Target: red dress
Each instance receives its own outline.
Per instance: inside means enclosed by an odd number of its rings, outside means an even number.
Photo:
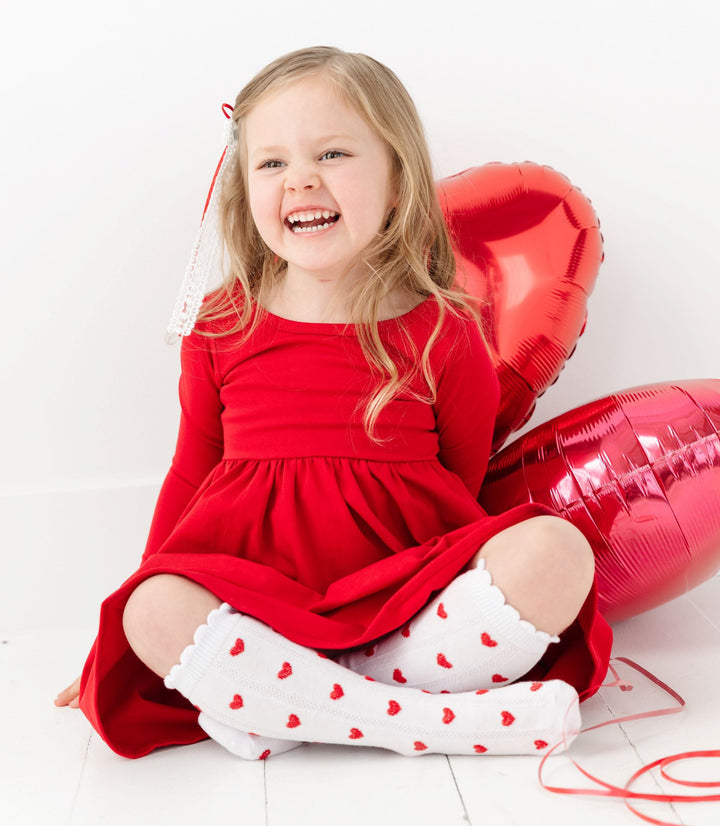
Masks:
[[[224,601],[266,623],[292,641],[329,652],[365,644],[405,624],[438,591],[459,574],[486,540],[507,526],[550,511],[533,503],[490,518],[476,501],[488,461],[499,388],[487,350],[472,321],[448,313],[429,359],[437,382],[437,399],[433,406],[415,396],[428,391],[420,378],[384,408],[378,420],[379,445],[368,438],[363,426],[364,401],[374,384],[353,325],[294,322],[268,314],[247,342],[236,335],[210,339],[194,333],[183,341],[180,392],[182,412],[176,454],[159,496],[141,568],[102,604],[98,635],[83,672],[80,706],[109,746],[123,756],[139,757],[160,746],[196,742],[206,736],[196,723],[198,711],[145,667],[129,648],[122,629],[122,611],[131,592],[143,579],[158,573],[179,573],[203,585]],[[611,639],[610,629],[598,614],[593,591],[576,622],[551,649],[532,677],[560,677],[582,690],[596,688],[606,673]],[[437,304],[430,298],[399,318],[380,322],[380,334],[395,359],[417,363],[437,318]],[[410,332],[411,346],[400,333],[403,325]]]

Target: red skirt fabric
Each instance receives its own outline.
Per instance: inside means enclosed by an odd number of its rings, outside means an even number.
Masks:
[[[122,616],[128,597],[141,581],[161,572],[182,575],[198,583],[235,608],[262,621],[295,642],[331,654],[368,643],[404,625],[440,590],[455,578],[490,537],[515,523],[552,512],[536,504],[525,505],[490,518],[476,500],[489,455],[498,388],[484,343],[469,321],[448,317],[433,349],[432,371],[437,380],[437,398],[430,404],[422,377],[385,408],[378,422],[380,442],[367,439],[359,403],[367,391],[368,371],[354,328],[343,325],[305,324],[269,316],[250,340],[204,339],[195,334],[183,343],[183,370],[180,387],[182,415],[176,455],[159,498],[144,559],[138,571],[102,604],[98,635],[83,672],[80,705],[97,731],[117,754],[137,758],[161,746],[196,742],[207,737],[197,724],[197,710],[136,659],[123,633]],[[597,609],[594,589],[576,621],[527,678],[567,680],[580,692],[594,692],[605,676],[613,636]],[[423,346],[438,315],[426,301],[404,317],[381,323],[381,332],[398,356]]]

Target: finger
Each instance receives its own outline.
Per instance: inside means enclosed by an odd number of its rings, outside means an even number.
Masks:
[[[68,688],[59,694],[57,698],[54,700],[54,704],[58,707],[63,707],[68,706],[74,708],[79,708],[79,693]]]
[[[66,689],[58,695],[54,701],[54,704],[59,707],[66,706],[71,700],[71,696]]]
[[[64,706],[66,705],[79,695],[80,683],[80,678],[77,678],[72,684],[68,686],[59,693],[54,702],[56,706]]]

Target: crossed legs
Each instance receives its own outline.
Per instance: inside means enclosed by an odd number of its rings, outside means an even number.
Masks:
[[[513,714],[492,704],[507,705],[511,699],[524,710],[527,698],[512,698],[493,692],[493,701],[453,693],[452,711],[449,698],[417,697],[417,690],[397,685],[388,695],[381,683],[372,686],[355,678],[354,671],[373,675],[367,660],[355,668],[351,658],[341,657],[340,662],[352,671],[337,664],[306,657],[304,649],[280,637],[255,620],[237,615],[232,618],[234,626],[227,625],[227,635],[242,634],[243,652],[246,638],[263,637],[263,650],[270,650],[277,645],[282,667],[269,666],[273,679],[263,691],[264,706],[268,705],[268,691],[282,684],[284,691],[288,685],[300,686],[302,678],[284,681],[280,673],[290,661],[305,664],[295,674],[306,672],[306,692],[312,694],[314,683],[325,680],[330,687],[329,698],[337,700],[338,686],[345,686],[343,694],[365,697],[349,716],[354,720],[363,719],[362,730],[370,733],[364,744],[382,745],[406,753],[413,753],[413,743],[428,741],[431,750],[451,750],[455,753],[472,753],[479,744],[471,741],[479,738],[497,745],[498,731],[503,737],[500,749],[527,750],[518,739],[508,739],[504,721],[515,718]],[[446,593],[449,601],[453,587],[452,605],[462,604],[462,592],[471,598],[475,592],[463,586],[461,580],[476,584],[481,574],[491,577],[495,590],[499,589],[506,602],[525,624],[531,626],[534,634],[530,648],[537,647],[537,637],[545,636],[545,642],[531,656],[530,667],[539,659],[550,638],[564,629],[574,620],[591,586],[594,571],[592,552],[584,537],[569,523],[554,517],[539,517],[516,525],[496,535],[483,546],[468,567],[468,572],[455,580],[439,597]],[[195,632],[220,605],[220,600],[196,583],[179,576],[159,575],[144,581],[130,597],[124,615],[124,627],[129,643],[139,658],[160,676],[165,677],[178,662],[183,652],[191,648]],[[325,740],[332,742],[347,740],[346,711],[340,714],[342,725],[325,727],[322,714],[332,718],[340,704],[326,701],[327,710],[311,721],[309,710],[301,715],[309,724],[300,731],[288,731],[286,726],[273,731],[267,722],[263,731],[250,714],[244,724],[240,714],[231,714],[226,710],[227,702],[221,701],[213,719],[228,718],[241,729],[245,726],[278,737],[292,735],[297,739]],[[364,713],[373,705],[377,708],[405,708],[404,720],[413,732],[422,732],[420,740],[388,730],[399,720],[386,709],[376,725]],[[425,722],[430,718],[446,720],[457,716],[480,733],[469,738],[463,735],[461,743],[449,738],[447,725],[434,726]],[[411,639],[400,639],[400,630],[379,643],[391,652],[396,642],[405,644],[405,651],[412,651],[412,644],[425,633],[425,646],[433,646],[437,627],[424,631],[418,624],[419,633]],[[536,710],[524,714],[528,731],[542,730],[539,737],[530,737],[529,743],[545,743],[549,724],[545,717],[538,723]],[[199,696],[188,697],[206,712],[205,705],[213,703],[215,694],[201,687]],[[558,703],[567,705],[567,697],[561,688],[556,703],[544,701],[545,707],[554,709],[552,726],[557,727]],[[305,708],[303,697],[283,694],[277,697],[278,708],[286,703]],[[194,676],[191,685],[185,677],[174,686],[187,696],[197,689]],[[497,666],[491,666],[492,678],[517,679],[527,670],[524,664],[516,675],[492,673]],[[450,691],[469,691],[470,687],[481,687],[480,682],[470,686],[449,682]],[[410,685],[422,687],[430,678],[421,673]],[[499,631],[483,632],[482,637],[496,644]],[[264,666],[262,660],[255,660],[250,668],[256,676]],[[234,667],[242,662],[251,663],[251,658],[230,656]],[[377,672],[376,680],[391,684],[391,679]],[[439,617],[448,617],[441,601]],[[481,699],[487,709],[481,712],[477,706]],[[230,624],[230,618],[224,615],[221,622]],[[467,654],[474,664],[479,660],[473,655]],[[492,653],[500,656],[502,646]],[[300,717],[290,713],[291,722]],[[480,639],[480,630],[477,626],[476,639]],[[350,700],[346,700],[345,709],[350,708]],[[239,686],[237,674],[233,686]],[[240,694],[234,692],[229,696],[237,698]],[[362,729],[356,726],[350,729],[355,732]],[[496,723],[497,732],[490,731]],[[403,676],[398,682],[408,682]],[[479,568],[472,577],[467,575]],[[389,652],[385,658],[396,656]],[[456,592],[461,592],[460,603]],[[309,703],[315,708],[317,701]],[[434,691],[441,690],[433,684]],[[423,612],[430,613],[430,606]],[[233,650],[237,648],[231,640]]]

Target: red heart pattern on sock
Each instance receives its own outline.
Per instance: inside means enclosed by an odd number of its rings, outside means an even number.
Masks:
[[[374,678],[368,675],[365,675],[365,679],[369,681],[373,681],[374,683],[375,679]]]
[[[399,683],[406,683],[407,681],[402,673],[401,669],[397,668],[393,672],[393,680]]]
[[[504,687],[504,692],[482,688],[471,692],[477,695],[489,694],[487,701],[472,701],[470,694],[441,692],[449,694],[446,698],[435,696],[423,689],[429,696],[421,700],[417,691],[408,693],[416,700],[403,700],[402,706],[396,699],[387,699],[388,690],[379,695],[363,691],[361,675],[352,673],[326,657],[324,663],[317,662],[324,654],[311,650],[302,658],[290,641],[282,649],[275,641],[274,637],[261,646],[249,630],[257,625],[259,635],[266,627],[251,618],[241,617],[245,624],[236,623],[226,635],[217,656],[218,668],[227,673],[235,672],[241,676],[246,673],[265,674],[266,695],[275,696],[279,687],[272,681],[272,672],[280,661],[280,668],[276,673],[276,679],[283,681],[293,677],[286,685],[292,688],[291,694],[286,696],[285,711],[267,707],[265,718],[257,717],[270,729],[282,725],[282,717],[293,739],[326,742],[358,741],[365,738],[364,729],[348,726],[348,722],[355,719],[371,732],[367,743],[417,754],[427,751],[446,751],[446,743],[456,743],[462,752],[479,754],[496,751],[494,737],[518,722],[517,739],[521,744],[521,752],[548,751],[549,746],[543,735],[550,732],[549,728],[535,724],[533,712],[537,704],[536,698],[522,697],[522,691],[537,691],[545,685],[539,680],[512,687]],[[413,684],[418,678],[418,667],[433,674],[432,650],[436,650],[435,661],[440,668],[454,671],[444,679],[438,679],[439,672],[434,671],[434,692],[438,692],[437,683],[453,684],[453,675],[465,675],[467,664],[459,646],[450,643],[450,633],[454,622],[462,622],[462,616],[458,614],[456,602],[451,599],[449,613],[445,609],[444,603],[437,603],[430,609],[428,627],[434,635],[435,644],[430,640],[417,640],[425,634],[425,625],[422,621],[410,628],[410,622],[401,627],[405,637],[412,636],[420,647],[417,653],[418,666],[411,659],[413,644],[399,642],[400,634],[395,635],[398,667],[385,666],[377,672],[380,681],[391,675],[396,684],[400,683],[404,687],[393,689],[391,696],[404,696],[406,683]],[[221,689],[222,683],[218,684],[213,700],[218,706],[238,710],[244,709],[244,696],[248,696],[248,712],[259,713],[256,708],[264,705],[260,685],[253,685],[253,691],[239,679],[234,683],[245,691],[245,695],[235,694],[228,700],[229,691]],[[498,646],[503,654],[506,637],[502,635],[495,639],[488,630],[478,633],[476,625],[472,654],[483,657],[477,647],[478,637],[489,650],[485,659],[491,665],[496,654],[493,649]],[[308,719],[306,707],[318,708],[316,704],[322,705],[328,716],[340,722],[340,726],[328,730],[334,739],[324,740],[328,735],[315,715]],[[363,653],[378,653],[378,645],[382,645],[378,658],[391,666],[392,660],[385,652],[385,645],[383,641],[367,649],[360,649],[359,659],[364,661]],[[491,666],[477,681],[487,681],[487,671],[491,673],[492,684],[504,684],[511,680],[500,673],[492,674]],[[260,741],[251,748],[256,759],[266,759],[271,753]],[[486,732],[481,736],[489,738],[490,746],[478,743],[472,744],[472,730],[478,728]],[[423,730],[433,746],[421,740],[410,741],[412,728]],[[404,715],[396,722],[382,724],[382,707],[384,703],[387,716]],[[247,716],[245,712],[227,719],[246,731],[241,721]],[[306,680],[305,672],[308,667],[317,671],[319,678],[310,683]],[[469,725],[476,721],[476,711],[486,715],[487,725]],[[517,709],[522,712],[519,719],[509,710],[514,704],[512,697],[518,697]],[[297,715],[286,710],[294,705],[303,710],[304,721]],[[453,655],[451,662],[443,651],[437,652],[437,645],[441,645]],[[431,619],[435,612],[444,621],[439,625]],[[442,706],[442,699],[453,703],[452,707]],[[232,661],[228,659],[228,651],[232,659],[242,655],[242,660]],[[367,704],[363,707],[362,696],[368,693]],[[292,658],[292,663],[283,658],[283,654]],[[303,726],[303,734],[293,729]],[[453,621],[448,625],[449,614],[453,615]],[[365,679],[374,680],[370,675],[362,675]],[[312,661],[311,654],[316,653],[318,658]],[[408,667],[409,678],[402,672]],[[191,693],[191,700],[201,702]],[[338,678],[344,679],[342,684],[335,682]],[[291,699],[297,692],[297,702]],[[251,644],[243,642],[246,636]],[[343,697],[343,703],[334,704]],[[458,737],[451,736],[454,730]],[[266,639],[260,635],[261,643]]]
[[[479,743],[473,745],[470,739],[472,734],[466,738],[462,731],[464,731],[465,708],[464,701],[471,701],[470,696],[462,700],[452,694],[448,694],[447,698],[436,697],[434,703],[429,703],[426,707],[429,714],[424,717],[418,715],[413,703],[403,701],[402,705],[395,699],[385,699],[386,714],[393,717],[402,712],[404,716],[398,721],[401,725],[400,733],[402,739],[402,730],[404,729],[406,733],[416,727],[426,732],[426,736],[430,738],[433,745],[430,749],[427,743],[421,740],[411,741],[405,741],[405,750],[412,743],[413,753],[442,750],[441,743],[447,740],[447,735],[455,730],[464,742],[463,748],[471,753],[482,754],[489,751],[493,751],[493,741],[489,747]],[[344,729],[344,740],[358,741],[365,737],[364,730],[354,726],[346,728],[348,720],[358,719],[358,723],[365,718],[361,713],[358,718],[353,711],[356,701],[356,688],[362,689],[361,681],[358,687],[358,674],[354,682],[348,683],[350,672],[346,671],[334,675],[330,667],[334,665],[334,661],[328,659],[322,652],[317,651],[318,658],[323,658],[327,661],[323,666],[316,660],[312,660],[312,668],[325,669],[326,678],[315,683],[315,697],[321,701],[323,696],[334,702],[344,698],[342,703],[337,706],[330,705],[338,710],[345,721],[337,733],[341,739],[334,742],[342,742]],[[269,678],[272,673],[273,666],[277,666],[278,659],[281,663],[281,667],[276,673],[276,678],[282,681],[294,676],[289,685],[296,685],[299,679],[304,685],[304,669],[301,661],[288,644],[288,649],[274,648],[271,644],[266,652],[267,663],[257,673],[266,673]],[[255,642],[248,648],[244,640],[246,636],[253,641],[249,631],[246,631],[245,626],[236,625],[226,637],[227,642],[222,647],[220,654],[223,669],[240,668],[247,660],[247,656],[256,657],[256,646]],[[507,699],[502,698],[503,692],[497,693],[497,701],[490,700],[488,710],[494,720],[494,729],[498,733],[497,724],[504,728],[511,727],[518,721],[518,729],[524,730],[528,723],[528,712],[522,707],[523,712],[519,722],[510,710],[502,710],[503,706],[512,708],[513,706],[510,696],[522,696],[516,689],[514,694],[509,694]],[[455,668],[454,674],[465,671],[465,662],[462,655],[452,645],[449,650],[453,658],[451,662],[443,651],[437,652],[437,649],[430,640],[430,645],[424,648],[424,655],[421,648],[418,657],[422,656],[425,671],[432,670],[432,649],[436,651],[435,661],[439,667],[448,670]],[[400,666],[391,668],[385,667],[385,679],[389,676],[388,671],[392,674],[393,681],[404,686],[410,681],[411,685],[418,677],[411,660],[404,661],[409,649],[404,643],[400,643],[396,661],[400,659]],[[297,739],[308,740],[318,740],[315,718],[311,722],[307,717],[307,711],[304,715],[306,718],[303,722],[297,713],[290,713],[286,710],[275,716],[275,725],[282,724],[282,716],[287,715],[285,726],[290,730],[303,726],[304,735],[299,733],[291,735]],[[439,626],[435,622],[428,624],[428,628],[434,629],[436,644],[442,644],[445,649],[449,639],[440,629],[449,629],[446,621],[449,617],[449,613],[454,615],[453,623],[457,618],[456,603],[451,599],[449,612],[446,611],[444,603],[435,603],[434,611],[443,621]],[[479,636],[483,646],[492,650],[488,652],[486,659],[491,664],[495,653],[492,649],[503,646],[505,637],[494,638],[491,632],[484,630],[479,635],[476,629],[475,634],[475,654],[478,655],[477,642]],[[409,621],[401,629],[401,634],[396,634],[396,642],[402,636],[403,638],[423,636],[423,623],[411,626]],[[542,739],[534,740],[529,737],[524,738],[524,747],[525,752],[549,750],[548,740]],[[244,708],[244,697],[239,694],[230,695],[232,700],[227,700],[227,693],[224,700],[232,710],[239,710]],[[533,682],[532,680],[525,684],[524,690],[534,692],[540,690],[545,684],[539,680]],[[493,685],[508,683],[510,679],[500,673],[492,674],[491,679]],[[270,754],[270,749],[259,749],[254,752],[256,759],[266,759]],[[368,716],[364,725],[372,729],[369,744],[376,744],[376,732],[374,726],[370,724]],[[373,645],[361,651],[368,656],[373,656],[378,652],[377,644]],[[295,665],[301,671],[295,672],[291,662],[281,659],[283,653],[292,657]],[[241,654],[247,655],[235,665],[227,659],[228,653],[233,658],[237,658]],[[385,653],[384,642],[380,653],[382,660],[386,661],[390,658]],[[441,706],[442,699],[453,701],[453,707]],[[478,695],[488,693],[488,688],[481,688],[472,693]],[[525,701],[520,700],[519,710],[523,702],[528,704],[536,702],[525,695]],[[541,738],[545,732],[535,727],[535,737]],[[255,700],[248,696],[248,708],[255,707]],[[245,715],[245,711],[243,715],[234,715],[239,726]],[[343,684],[333,682],[333,676],[343,678]],[[394,696],[400,696],[405,690],[399,691],[396,687],[393,691]],[[396,728],[396,724],[386,724],[385,729],[392,730]],[[375,706],[376,712],[382,714],[382,698],[380,702],[380,707]],[[443,730],[444,736],[440,734],[441,740],[437,742],[433,738]],[[353,689],[347,696],[344,688],[345,684]],[[408,679],[403,672],[406,666],[411,674]],[[222,706],[223,697],[221,693],[217,698]],[[366,679],[374,681],[370,675],[361,675]],[[505,688],[505,692],[513,692],[512,688]],[[436,685],[441,681],[436,679],[438,672],[435,672]],[[343,707],[347,710],[347,717],[342,711]],[[453,682],[448,674],[447,683]],[[380,671],[378,679],[384,679]],[[308,687],[308,697],[312,689]],[[404,719],[407,724],[407,729],[403,724]],[[319,687],[320,697],[316,696]],[[226,647],[229,641],[231,649]],[[434,692],[438,692],[439,688],[434,688]],[[446,689],[439,693],[448,693]],[[458,714],[453,710],[458,707]],[[487,732],[484,736],[492,737]],[[487,681],[487,670],[484,677]],[[328,695],[323,693],[329,689]],[[413,644],[408,644],[411,650]],[[331,707],[326,705],[326,710]],[[500,720],[493,715],[498,715]],[[381,723],[379,718],[376,723]],[[399,742],[397,746],[403,746]],[[275,649],[275,654],[271,653]],[[359,658],[363,658],[361,653]],[[496,692],[492,692],[494,697]],[[272,716],[268,716],[269,721]],[[520,689],[519,685],[515,688]]]

